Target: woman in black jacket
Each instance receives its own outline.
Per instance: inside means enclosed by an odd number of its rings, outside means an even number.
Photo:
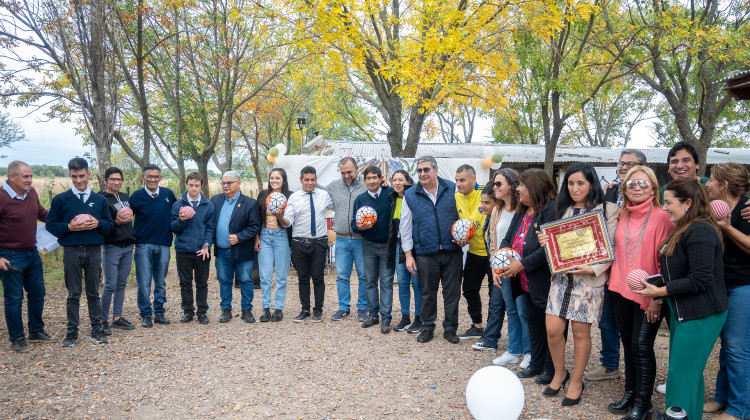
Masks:
[[[555,219],[556,193],[555,185],[547,173],[539,169],[528,169],[520,175],[518,188],[520,203],[500,248],[511,247],[521,255],[521,260],[511,259],[510,265],[505,268],[502,275],[513,279],[514,296],[527,293],[530,299],[528,307],[528,323],[531,346],[531,361],[528,367],[517,374],[521,378],[528,378],[540,375],[535,382],[542,384],[549,384],[554,376],[554,366],[549,352],[545,322],[545,312],[550,285],[551,274],[544,250],[540,245],[537,235],[540,226]]]
[[[645,288],[637,293],[653,298],[666,297],[670,315],[670,345],[667,394],[665,405],[681,407],[687,412],[689,419],[702,419],[704,391],[703,370],[727,317],[728,301],[724,278],[722,241],[719,228],[712,216],[711,209],[705,188],[693,179],[678,179],[667,184],[664,194],[664,209],[675,224],[675,228],[666,238],[660,254],[661,272],[666,284],[659,287],[643,282]]]

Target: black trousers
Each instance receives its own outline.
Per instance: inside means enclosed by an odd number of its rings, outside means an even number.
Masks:
[[[445,317],[443,323],[444,332],[452,331],[456,333],[458,326],[458,306],[460,298],[461,286],[462,252],[458,251],[440,252],[434,254],[416,257],[417,271],[422,288],[422,296],[420,317],[422,324],[421,329],[434,331],[437,313],[437,294],[441,281]]]
[[[654,347],[655,338],[665,313],[663,307],[658,322],[651,323],[646,320],[645,312],[640,308],[640,304],[624,297],[616,292],[612,292],[614,312],[623,347],[625,366],[625,391],[633,391],[641,397],[649,399],[652,395],[656,372],[656,365]]]
[[[206,314],[209,308],[207,301],[208,287],[207,282],[209,274],[210,264],[210,257],[205,259],[193,253],[176,252],[176,265],[178,274],[181,293],[181,305],[182,309],[185,314],[195,314],[192,283],[195,282],[195,302],[198,314]]]
[[[328,247],[327,238],[326,237],[312,240],[293,238],[291,249],[291,258],[298,275],[299,283],[299,296],[302,310],[306,311],[310,311],[310,281],[312,278],[315,302],[314,311],[322,310],[324,302],[325,287],[324,278],[324,271]]]
[[[79,323],[80,298],[84,283],[90,322],[93,329],[99,328],[101,324],[100,317],[101,311],[100,298],[98,286],[102,271],[101,258],[101,245],[92,246],[76,247],[68,246],[64,247],[63,263],[64,267],[64,279],[68,294],[66,302],[67,324],[67,331],[78,331]]]
[[[466,260],[463,269],[463,284],[462,282],[463,295],[466,300],[468,312],[473,324],[482,324],[482,305],[480,292],[484,278],[488,278],[488,290],[491,290],[492,282],[492,277],[489,264],[489,258],[486,256],[481,256],[468,252]]]
[[[528,308],[528,326],[531,349],[531,361],[529,365],[530,369],[538,371],[550,372],[554,372],[554,366],[548,346],[546,326],[546,308],[541,308],[530,301]]]

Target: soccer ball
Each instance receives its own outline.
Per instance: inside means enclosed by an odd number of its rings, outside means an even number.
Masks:
[[[376,223],[377,219],[377,214],[374,208],[367,206],[362,206],[356,213],[356,222],[365,225],[372,226]]]
[[[629,286],[631,290],[643,290],[645,287],[640,280],[645,280],[648,276],[647,272],[641,269],[633,269],[626,277],[626,282],[628,286]]]
[[[713,214],[716,220],[721,220],[725,218],[730,214],[730,210],[728,205],[725,201],[721,200],[714,200],[710,202],[711,209],[712,207]]]
[[[283,212],[287,204],[287,199],[282,193],[278,192],[274,192],[269,194],[266,200],[266,206],[268,210],[272,213],[278,213]]]
[[[458,242],[467,242],[472,239],[475,231],[475,226],[470,220],[466,219],[459,219],[452,225],[451,231],[453,238]]]
[[[500,274],[504,271],[503,268],[510,265],[510,257],[519,260],[520,256],[517,251],[516,251],[511,248],[503,248],[496,252],[493,256],[491,260],[491,267],[495,273]]]

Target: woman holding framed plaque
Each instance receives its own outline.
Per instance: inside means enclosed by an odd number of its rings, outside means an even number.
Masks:
[[[662,242],[673,229],[674,225],[660,205],[659,188],[654,172],[646,166],[635,166],[626,175],[621,184],[624,192],[615,239],[615,260],[610,268],[609,288],[612,293],[615,315],[623,347],[625,367],[625,390],[621,399],[608,405],[608,411],[614,414],[625,414],[624,419],[640,419],[651,407],[651,399],[656,372],[656,361],[653,346],[663,316],[662,305],[652,299],[635,293],[627,284],[628,275],[638,269],[644,271],[649,275],[655,275],[660,273],[659,252]]]
[[[561,403],[564,407],[578,404],[584,388],[583,376],[591,351],[591,340],[590,331],[591,325],[600,318],[605,284],[608,278],[611,261],[611,256],[606,263],[575,265],[572,269],[553,275],[546,310],[546,324],[548,344],[555,369],[554,378],[543,394],[556,396],[570,378],[570,385],[566,396]],[[603,191],[598,184],[598,176],[592,164],[578,163],[571,166],[564,177],[557,201],[556,214],[563,221],[586,213],[601,211],[610,240],[616,230],[618,222],[617,204],[606,202]],[[572,377],[565,367],[565,356],[566,330],[569,320],[572,327],[574,343],[574,368]],[[549,237],[542,232],[538,237],[542,246],[547,246]]]

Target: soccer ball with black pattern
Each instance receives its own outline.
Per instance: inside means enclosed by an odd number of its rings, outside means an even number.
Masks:
[[[266,200],[266,208],[272,213],[278,213],[283,212],[287,204],[287,200],[285,196],[280,192],[274,192],[269,194]]]
[[[376,223],[377,219],[377,214],[374,208],[368,206],[364,206],[357,210],[355,217],[357,223],[363,224],[365,225],[372,226]]]
[[[470,220],[466,219],[459,219],[452,225],[451,231],[453,238],[458,242],[467,242],[472,239],[476,229],[474,225]]]
[[[491,266],[493,271],[498,274],[502,274],[504,268],[510,265],[510,257],[516,259],[520,259],[520,256],[517,251],[516,251],[511,248],[502,248],[492,256],[491,262]]]

